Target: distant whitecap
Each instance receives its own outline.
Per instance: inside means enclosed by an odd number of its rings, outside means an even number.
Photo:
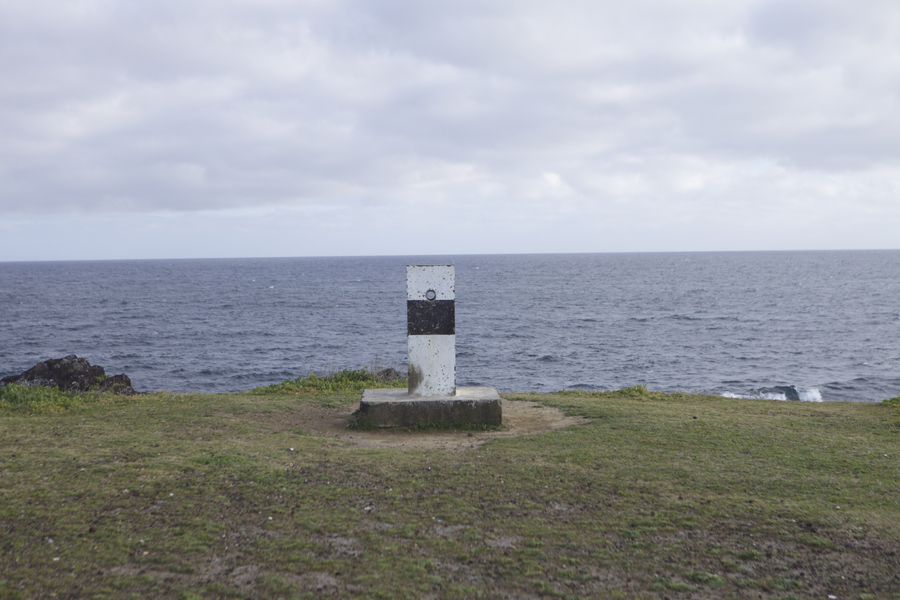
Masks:
[[[818,388],[796,388],[801,401],[812,402],[824,402]]]
[[[786,401],[823,402],[822,396],[818,388],[808,388],[798,387],[793,386],[776,386],[772,388],[761,388],[750,393],[742,394],[726,391],[720,394],[721,397],[740,399],[756,399]]]

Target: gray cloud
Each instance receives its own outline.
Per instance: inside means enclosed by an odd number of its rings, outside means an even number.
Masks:
[[[328,2],[82,2],[63,3],[12,1],[0,6],[0,214],[33,219],[50,214],[114,214],[207,211],[253,207],[380,207],[402,220],[414,205],[468,207],[489,222],[503,223],[513,210],[537,228],[569,214],[612,216],[624,223],[662,219],[701,229],[719,220],[757,222],[746,217],[766,205],[784,218],[795,218],[813,205],[818,214],[845,214],[848,202],[870,206],[883,224],[900,219],[890,202],[898,190],[900,157],[900,5],[874,0],[863,11],[848,2],[662,2],[485,2],[419,3],[395,0]]]

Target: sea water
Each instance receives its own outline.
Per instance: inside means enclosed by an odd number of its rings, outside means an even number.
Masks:
[[[607,390],[642,384],[652,390],[704,392],[739,398],[872,401],[900,395],[900,251],[830,251],[826,252],[758,252],[237,259],[0,263],[0,377],[18,373],[43,360],[76,353],[112,373],[127,373],[138,391],[217,392],[240,391],[311,373],[325,374],[344,368],[406,367],[405,268],[406,264],[452,264],[456,265],[457,375],[459,385],[488,385],[503,391]]]

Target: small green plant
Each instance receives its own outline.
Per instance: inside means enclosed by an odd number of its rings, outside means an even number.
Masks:
[[[883,401],[882,404],[889,406],[896,407],[900,407],[900,396],[897,396]]]
[[[353,392],[376,388],[400,388],[408,386],[405,378],[389,379],[379,376],[379,374],[366,369],[353,370],[345,369],[326,376],[318,376],[314,373],[310,373],[307,377],[303,377],[253,389],[249,393],[256,395],[275,394],[314,394],[324,392]]]
[[[650,394],[646,386],[647,385],[636,385],[625,388],[622,388],[616,392],[620,395],[635,398],[639,398],[648,397]]]
[[[717,586],[726,582],[721,576],[701,571],[691,571],[684,573],[684,577],[688,580],[712,586]]]
[[[788,578],[776,577],[774,578],[769,578],[767,583],[773,588],[777,590],[788,590],[803,587],[802,582]],[[784,597],[787,598],[794,596]]]
[[[652,591],[662,591],[666,590],[683,592],[695,590],[696,587],[687,583],[679,581],[674,581],[667,578],[658,578],[648,587]]]
[[[91,387],[91,389],[97,389],[103,381],[104,381],[110,378],[111,377],[107,374],[102,374],[104,375],[99,375],[94,378],[95,383]]]
[[[748,549],[741,552],[737,555],[741,560],[750,561],[760,561],[760,555],[758,551],[752,549]]]
[[[747,573],[747,568],[743,566],[730,561],[723,561],[723,565],[726,571],[737,573]]]
[[[796,541],[807,546],[815,548],[824,548],[830,546],[830,540],[809,532],[804,532],[795,537]]]
[[[26,386],[15,384],[8,384],[0,389],[0,410],[29,413],[51,413],[64,411],[97,397],[95,395],[60,391],[58,387],[51,388],[39,386]]]

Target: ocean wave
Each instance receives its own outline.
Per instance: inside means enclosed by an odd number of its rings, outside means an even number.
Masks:
[[[798,392],[800,396],[800,401],[813,402],[824,402],[821,394],[817,388],[798,388]]]
[[[475,380],[502,390],[555,391],[574,383],[613,389],[639,381],[661,391],[708,390],[740,397],[790,398],[775,386],[791,380],[821,393],[794,388],[797,401],[880,401],[900,391],[897,344],[900,280],[895,276],[900,250],[885,252],[690,254],[690,269],[681,269],[683,254],[608,255],[522,255],[457,257],[458,381]],[[0,340],[0,376],[19,373],[41,360],[76,353],[114,373],[126,372],[138,389],[181,391],[240,391],[279,380],[282,368],[296,375],[371,364],[373,350],[402,367],[407,357],[404,265],[436,258],[374,257],[368,258],[44,262],[0,264]],[[828,272],[830,277],[805,280],[802,288],[795,287],[798,268],[802,274]],[[271,381],[230,378],[237,372],[271,377]]]
[[[804,388],[791,385],[792,386],[775,386],[772,388],[761,388],[748,394],[741,394],[727,391],[718,395],[728,398],[745,399],[759,399],[785,401],[822,402],[824,401],[818,388]]]

